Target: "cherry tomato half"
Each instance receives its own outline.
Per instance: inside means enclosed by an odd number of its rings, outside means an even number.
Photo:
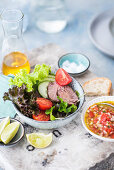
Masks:
[[[64,69],[60,68],[59,68],[56,73],[55,79],[58,84],[62,86],[67,85],[71,82],[72,82],[72,78],[70,76]]]
[[[36,102],[38,105],[40,110],[46,110],[51,108],[53,104],[52,103],[50,100],[43,98],[37,98]]]
[[[44,111],[40,111],[38,115],[33,114],[32,116],[34,120],[41,121],[49,121],[50,119],[50,115],[46,115]]]

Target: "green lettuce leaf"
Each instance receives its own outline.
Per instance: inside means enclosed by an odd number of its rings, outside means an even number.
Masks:
[[[69,107],[67,108],[66,109],[66,113],[70,113],[71,112],[72,113],[76,111],[77,110],[77,106],[73,104]]]
[[[61,112],[66,112],[66,109],[68,105],[68,103],[63,101],[63,99],[58,96],[57,97],[60,101],[62,103],[60,103],[58,111]]]
[[[53,109],[56,107],[54,106],[49,109],[44,112],[48,115],[49,113],[50,115],[50,120],[55,120],[55,118],[52,113],[53,113]]]
[[[10,85],[15,85],[19,87],[20,87],[24,84],[26,85],[28,93],[29,92],[33,90],[33,85],[34,85],[38,82],[36,81],[41,81],[49,75],[51,71],[51,67],[47,65],[43,64],[41,65],[36,65],[34,71],[32,73],[28,74],[27,73],[25,69],[21,69],[19,73],[14,77],[14,79],[11,78],[9,81]]]
[[[63,99],[58,96],[57,97],[60,101],[59,107],[58,110],[59,112],[72,113],[76,111],[77,110],[77,106],[73,104],[72,105],[68,107],[68,103],[63,101]]]
[[[79,99],[80,97],[80,95],[78,91],[77,90],[75,91],[77,96],[78,96]]]

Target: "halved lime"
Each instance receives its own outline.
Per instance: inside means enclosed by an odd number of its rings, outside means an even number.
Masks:
[[[30,134],[26,134],[27,140],[31,145],[37,148],[44,148],[50,145],[52,141],[52,133],[47,134],[39,133],[32,133]]]
[[[1,140],[1,135],[3,131],[10,123],[10,119],[11,118],[7,117],[3,119],[0,124],[0,142]]]
[[[1,135],[1,138],[2,142],[6,144],[9,143],[16,134],[19,128],[20,124],[19,122],[14,122],[10,124],[4,129],[4,130]]]

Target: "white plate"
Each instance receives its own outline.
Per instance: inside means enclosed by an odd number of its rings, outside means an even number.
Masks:
[[[110,22],[112,18],[113,16],[114,18],[114,9],[110,9],[110,10],[104,12],[98,15],[94,18],[90,24],[89,31],[89,35],[92,42],[97,48],[106,54],[114,58],[114,38],[111,33],[110,28]]]
[[[97,138],[101,140],[110,142],[114,142],[114,139],[107,138],[103,137],[100,136],[95,134],[88,129],[85,123],[84,119],[86,111],[90,106],[96,103],[98,103],[104,101],[114,101],[114,96],[101,96],[103,97],[98,97],[88,102],[88,103],[83,109],[81,117],[82,123],[85,129],[92,135]]]

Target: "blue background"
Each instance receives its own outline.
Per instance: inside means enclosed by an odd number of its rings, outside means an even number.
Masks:
[[[26,43],[28,50],[30,50],[34,48],[39,47],[48,43],[55,43],[59,45],[67,51],[70,52],[77,52],[85,54],[90,59],[91,63],[90,71],[91,70],[92,71],[99,76],[102,76],[110,78],[114,86],[114,59],[102,53],[98,50],[94,46],[90,40],[88,34],[88,30],[89,24],[92,18],[99,13],[112,8],[114,7],[114,0],[78,0],[80,1],[74,0],[66,0],[67,10],[67,14],[69,17],[69,22],[67,26],[62,32],[54,34],[48,34],[41,31],[36,27],[34,22],[33,22],[36,15],[36,13],[34,10],[34,5],[36,8],[37,3],[38,2],[34,0],[28,1],[30,0],[14,0],[8,1],[10,0],[3,0],[5,1],[0,0],[0,10],[1,10],[6,7],[8,8],[11,7],[20,8],[25,14],[25,18],[28,17],[29,24],[26,31],[24,33],[24,39]],[[1,24],[0,27],[0,49],[2,44],[3,34]]]

